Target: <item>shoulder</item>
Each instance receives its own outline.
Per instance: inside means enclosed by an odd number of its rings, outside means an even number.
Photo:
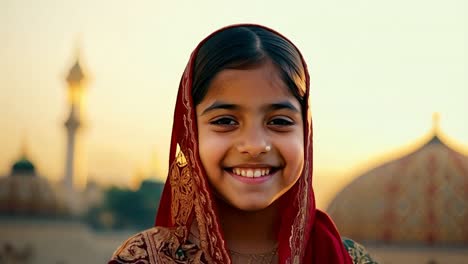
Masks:
[[[186,236],[186,228],[176,228],[154,227],[152,228],[138,233],[129,238],[119,246],[110,259],[109,264],[137,264],[174,263],[177,261],[181,261],[181,263],[189,259],[193,260],[201,257],[201,251],[194,245],[184,243],[184,239]]]
[[[373,260],[365,248],[365,247],[358,243],[348,238],[344,237],[342,237],[342,241],[344,246],[351,258],[354,264],[377,264],[377,262]]]

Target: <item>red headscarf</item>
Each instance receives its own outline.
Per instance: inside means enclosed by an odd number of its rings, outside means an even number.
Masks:
[[[184,226],[190,231],[193,220],[197,221],[201,244],[206,260],[210,263],[231,263],[230,257],[227,250],[216,209],[214,196],[202,165],[198,151],[198,140],[195,107],[191,96],[193,80],[193,74],[195,59],[200,48],[210,37],[228,28],[247,26],[254,26],[266,29],[285,39],[282,35],[275,31],[258,25],[243,24],[229,26],[213,33],[202,41],[193,52],[183,74],[180,84],[175,109],[169,160],[170,169],[161,199],[156,221],[157,226],[171,227]],[[306,82],[305,105],[303,110],[304,128],[304,156],[304,167],[301,177],[291,189],[281,197],[281,203],[288,206],[281,206],[281,225],[278,235],[278,249],[279,263],[326,263],[330,264],[341,263],[353,263],[344,247],[335,226],[328,216],[316,208],[312,183],[312,125],[309,107],[309,77],[305,61],[301,56],[306,76]]]

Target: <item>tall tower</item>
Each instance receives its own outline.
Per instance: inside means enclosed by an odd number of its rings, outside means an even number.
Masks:
[[[76,62],[69,71],[68,75],[66,79],[68,86],[68,96],[70,108],[70,112],[65,124],[67,135],[67,141],[66,158],[64,184],[69,191],[84,187],[86,183],[86,172],[84,169],[83,159],[82,155],[84,155],[80,138],[80,131],[82,130],[84,121],[83,120],[83,104],[85,85],[86,80],[79,62],[79,57],[77,56]]]

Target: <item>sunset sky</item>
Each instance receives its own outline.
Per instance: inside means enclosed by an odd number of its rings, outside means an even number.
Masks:
[[[177,1],[140,0],[134,1],[96,0],[0,0],[0,175],[8,175],[12,163],[19,157],[23,140],[27,142],[29,157],[36,165],[40,174],[52,180],[63,178],[66,133],[63,125],[68,113],[65,76],[79,53],[82,65],[89,79],[86,94],[86,114],[87,126],[84,132],[88,154],[89,176],[100,183],[126,185],[138,170],[147,173],[156,167],[160,179],[165,178],[174,103],[180,77],[192,50],[203,37],[222,26],[243,22],[258,23],[274,28],[292,40],[303,53],[310,69],[314,126],[315,191],[326,197],[365,169],[421,140],[432,130],[432,112],[439,112],[441,129],[463,153],[468,154],[468,4],[466,0],[405,0],[383,1],[368,0],[294,1],[251,0],[223,1],[208,0],[192,1]]]

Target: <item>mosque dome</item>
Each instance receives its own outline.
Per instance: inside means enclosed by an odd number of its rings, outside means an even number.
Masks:
[[[459,245],[468,245],[468,156],[464,155],[445,144],[435,132],[431,139],[414,151],[404,156],[388,162],[365,173],[358,177],[343,189],[330,204],[327,211],[334,220],[341,234],[359,241],[394,244]]]
[[[30,161],[25,157],[22,158],[13,164],[12,169],[12,175],[20,175],[29,174],[34,175],[35,173],[35,168],[31,161]]]
[[[53,187],[46,179],[36,174],[35,167],[33,163],[24,156],[12,165],[11,174],[5,177],[0,177],[0,215],[15,216],[58,216],[67,214],[67,210],[65,205],[57,195],[57,191]]]

